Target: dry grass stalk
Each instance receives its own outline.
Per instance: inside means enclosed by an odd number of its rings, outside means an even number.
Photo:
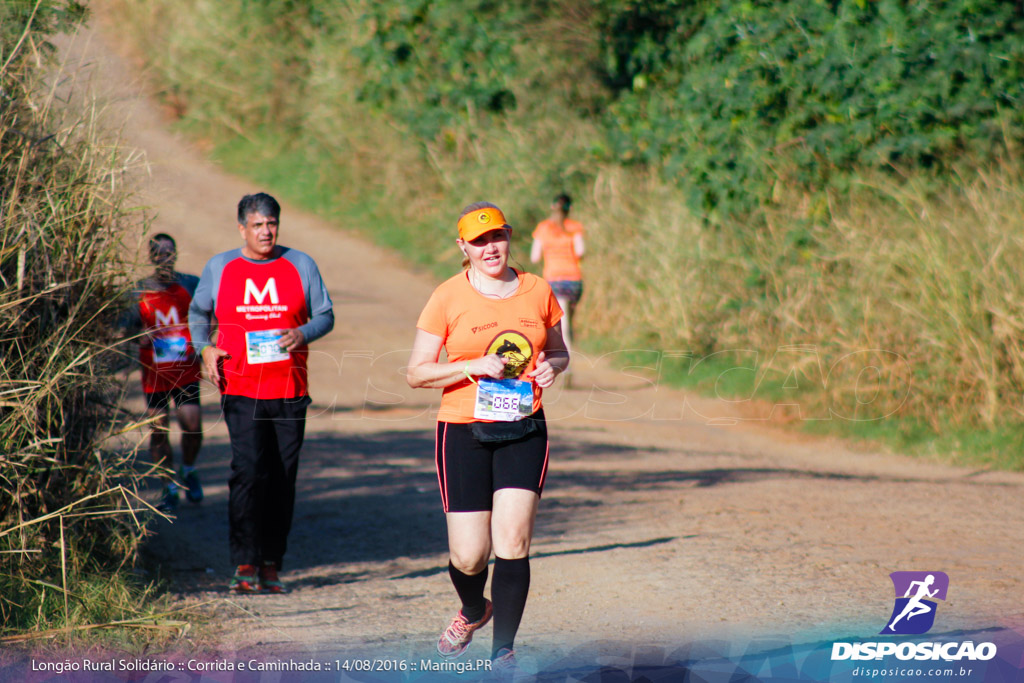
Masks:
[[[122,362],[116,322],[131,280],[123,239],[143,227],[127,205],[125,157],[99,123],[102,107],[58,91],[59,77],[45,83],[42,72],[52,51],[35,18],[54,14],[53,0],[39,0],[24,8],[23,23],[0,26],[0,47],[12,46],[0,56],[0,232],[0,456],[0,634],[53,629],[70,639],[82,622],[97,623],[96,615],[122,615],[132,602],[114,594],[131,592],[115,573],[133,560],[138,539],[146,532],[142,512],[153,510],[136,494],[143,473],[136,471],[132,455],[101,450],[108,437],[146,424],[122,425],[114,405],[120,392],[118,370]],[[98,581],[112,587],[98,600],[85,587]]]

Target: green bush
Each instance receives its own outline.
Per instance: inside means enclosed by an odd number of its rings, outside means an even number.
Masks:
[[[776,183],[795,184],[811,192],[844,186],[859,170],[949,167],[967,153],[980,162],[998,157],[1006,144],[1024,140],[1024,22],[1019,4],[993,0],[904,1],[824,0],[693,2],[662,0],[655,3],[602,2],[599,17],[607,75],[620,94],[607,113],[611,155],[627,162],[653,164],[691,192],[697,209],[713,215],[748,215],[772,199]]]
[[[524,42],[524,27],[535,21],[528,3],[506,4],[500,8],[488,0],[475,0],[465,3],[440,3],[429,0],[391,0],[375,4],[361,19],[371,38],[355,51],[367,73],[358,98],[385,108],[408,126],[419,138],[432,139],[446,127],[456,125],[471,116],[473,110],[500,114],[516,110],[517,102],[514,90],[525,69],[516,47]]]
[[[29,50],[15,50],[20,45],[24,45],[25,40],[34,41],[38,40],[37,48],[44,54],[53,54],[54,48],[52,44],[40,38],[64,31],[77,25],[83,21],[87,12],[85,4],[74,0],[48,0],[40,2],[33,0],[8,0],[0,5],[0,66],[11,60],[8,68],[32,56]],[[8,75],[14,72],[8,71]]]
[[[191,120],[246,136],[262,125],[301,139],[309,102],[322,99],[313,89],[319,68],[335,60],[327,46],[351,55],[346,96],[378,113],[416,140],[455,146],[460,130],[480,131],[482,123],[527,119],[538,111],[537,93],[545,93],[568,118],[594,117],[604,128],[579,153],[591,163],[642,164],[656,169],[689,194],[693,211],[714,221],[747,217],[787,193],[844,191],[859,171],[926,169],[945,173],[966,154],[978,162],[993,160],[1024,138],[1024,23],[1019,4],[993,0],[878,1],[854,0],[725,1],[661,0],[642,2],[549,0],[441,2],[428,0],[328,3],[317,0],[249,0],[242,4],[192,3],[176,6],[193,18],[192,26],[152,35],[151,51],[168,81],[170,97]],[[258,60],[243,58],[257,42],[263,52]],[[549,175],[555,178],[562,167],[553,162]]]

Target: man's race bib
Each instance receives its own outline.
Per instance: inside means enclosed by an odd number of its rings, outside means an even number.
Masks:
[[[474,413],[474,417],[478,419],[508,422],[521,420],[533,413],[533,391],[531,383],[523,380],[507,379],[497,380],[485,377],[479,379],[478,383]]]
[[[184,362],[189,360],[188,355],[188,341],[186,337],[182,336],[161,336],[152,338],[153,361],[155,365],[159,365]]]
[[[290,359],[290,353],[283,350],[278,343],[286,330],[274,330],[252,331],[246,333],[247,362],[251,365],[276,362]]]

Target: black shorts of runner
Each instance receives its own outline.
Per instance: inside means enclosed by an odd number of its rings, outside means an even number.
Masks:
[[[166,391],[160,391],[145,394],[147,407],[150,411],[163,412],[168,412],[172,399],[176,408],[180,408],[185,405],[200,405],[200,387],[198,381]]]
[[[567,299],[571,305],[575,305],[580,301],[583,289],[582,281],[576,280],[577,281],[561,280],[559,281],[551,281],[549,283],[556,298],[560,298]]]
[[[542,410],[530,418],[537,421],[537,429],[523,438],[512,441],[482,443],[474,436],[471,424],[438,422],[436,436],[436,465],[444,512],[492,511],[493,492],[505,488],[525,489],[541,494],[546,476],[548,461],[548,435]]]

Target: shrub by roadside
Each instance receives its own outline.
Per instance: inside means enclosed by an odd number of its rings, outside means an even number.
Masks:
[[[120,390],[116,375],[120,364],[115,322],[130,276],[123,238],[139,232],[142,220],[127,204],[125,155],[102,130],[95,104],[68,105],[45,78],[53,67],[51,37],[78,25],[87,16],[83,4],[65,0],[7,3],[0,6],[0,506],[0,643],[60,635],[66,643],[78,629],[153,615],[146,598],[153,588],[141,586],[129,576],[147,511],[136,493],[140,480],[132,454],[114,448],[110,436],[131,428],[116,406]]]

